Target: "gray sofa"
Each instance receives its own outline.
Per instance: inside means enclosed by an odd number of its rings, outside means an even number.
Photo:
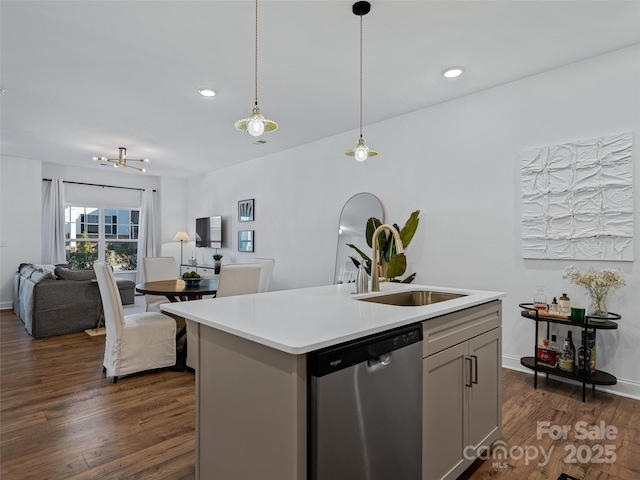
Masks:
[[[102,310],[100,294],[93,270],[74,270],[67,265],[45,266],[30,264],[21,264],[14,276],[13,285],[13,310],[22,320],[28,333],[36,338],[40,338],[82,331],[86,329],[95,328],[98,324]],[[134,303],[134,281],[117,279],[123,305]]]

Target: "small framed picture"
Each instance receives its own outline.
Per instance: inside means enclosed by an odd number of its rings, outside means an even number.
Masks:
[[[245,200],[238,201],[238,220],[241,222],[248,222],[254,220],[254,199],[249,199]]]
[[[254,252],[254,230],[244,230],[238,232],[238,252]]]

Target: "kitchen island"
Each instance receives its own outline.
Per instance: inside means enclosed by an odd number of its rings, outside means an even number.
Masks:
[[[344,284],[162,305],[162,310],[197,322],[199,345],[196,363],[196,478],[219,479],[303,480],[307,478],[307,385],[306,354],[328,347],[407,325],[459,315],[445,325],[459,325],[472,336],[482,331],[481,324],[499,330],[501,323],[500,292],[383,283],[381,292],[353,296],[354,284]],[[461,293],[461,297],[430,305],[406,307],[359,301],[359,298],[383,295],[400,290],[428,290]],[[452,337],[458,344],[465,340],[458,331],[449,332],[446,327],[434,321],[435,331],[431,342],[426,332],[424,346],[426,363],[430,347],[444,349]],[[470,316],[463,312],[475,312],[479,308],[484,311]]]

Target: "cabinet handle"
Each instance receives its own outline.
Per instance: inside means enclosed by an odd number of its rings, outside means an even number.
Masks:
[[[465,357],[465,360],[469,362],[469,374],[468,379],[469,377],[469,383],[465,383],[465,386],[470,387],[472,387],[472,359],[468,357]]]
[[[472,379],[472,383],[478,384],[478,357],[474,355],[471,355],[472,360],[473,358],[474,368],[474,374],[475,380]]]

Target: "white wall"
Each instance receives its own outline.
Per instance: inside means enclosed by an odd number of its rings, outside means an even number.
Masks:
[[[355,131],[189,180],[189,217],[219,214],[225,217],[225,261],[251,261],[254,256],[276,258],[272,288],[281,289],[333,283],[338,221],[342,206],[355,192],[370,191],[383,202],[387,222],[402,224],[414,209],[421,209],[419,230],[408,250],[409,271],[418,271],[416,283],[506,291],[504,303],[504,365],[519,368],[519,357],[533,354],[534,323],[520,317],[518,303],[531,301],[536,285],[545,284],[548,294],[583,297],[581,290],[562,279],[565,267],[575,262],[522,260],[520,244],[520,167],[515,158],[524,149],[629,131],[634,132],[636,166],[640,144],[640,46],[635,46],[366,127],[364,140],[381,154],[361,165],[341,154],[358,140]],[[640,352],[640,316],[640,270],[635,263],[578,262],[581,269],[589,266],[622,268],[628,275],[629,285],[612,298],[610,309],[623,315],[619,330],[599,333],[597,343],[598,367],[619,377],[619,383],[611,390],[640,397]],[[238,253],[236,236],[239,228],[256,230],[256,254]],[[237,200],[255,198],[255,222],[240,224],[237,220]],[[640,194],[635,195],[635,249],[638,253]],[[640,174],[636,170],[635,191],[640,191]],[[560,329],[557,334],[565,337],[567,329]]]
[[[38,161],[27,160],[9,157],[0,157],[0,278],[0,308],[12,308],[12,285],[13,275],[21,262],[41,263],[42,255],[42,163]]]
[[[174,256],[179,264],[180,262],[180,243],[172,241],[178,231],[186,231],[191,239],[195,238],[195,221],[190,221],[185,214],[187,210],[187,194],[186,196],[187,183],[187,179],[176,179],[163,177],[160,179],[159,198],[159,208],[161,212],[161,250],[160,254],[164,256]],[[190,253],[193,249],[194,241],[190,242],[185,242],[183,246],[183,254],[185,263],[190,257]],[[189,231],[190,227],[193,231]]]

